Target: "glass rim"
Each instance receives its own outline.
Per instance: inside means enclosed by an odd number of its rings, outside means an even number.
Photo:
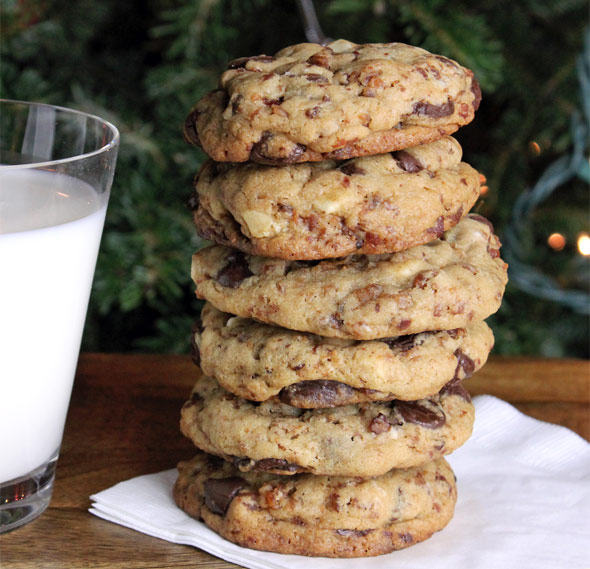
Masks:
[[[108,143],[93,151],[64,158],[39,162],[35,162],[20,164],[0,164],[0,170],[33,169],[45,168],[53,166],[86,159],[106,152],[109,150],[118,146],[120,142],[120,133],[116,126],[110,122],[94,114],[65,107],[51,104],[31,101],[14,100],[10,99],[0,98],[0,105],[6,104],[21,105],[32,107],[49,107],[69,114],[82,116],[88,118],[93,119],[106,126],[112,132],[112,138]]]

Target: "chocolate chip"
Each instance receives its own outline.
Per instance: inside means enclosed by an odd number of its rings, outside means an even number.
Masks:
[[[339,170],[346,175],[350,176],[355,175],[366,175],[366,170],[358,166],[353,162],[347,162],[339,167]]]
[[[240,58],[230,61],[227,68],[232,69],[245,68],[246,64],[250,61],[265,62],[271,62],[275,60],[274,56],[260,55],[259,56],[249,57],[244,57]]]
[[[209,510],[215,514],[224,515],[233,499],[246,484],[245,480],[239,477],[233,477],[221,479],[208,479],[204,484],[204,495],[205,503]]]
[[[282,389],[279,395],[280,400],[284,403],[300,408],[325,408],[337,406],[346,405],[349,400],[355,397],[355,389],[341,382],[330,380],[307,380],[290,385]]]
[[[380,413],[376,417],[372,419],[371,423],[369,425],[369,430],[375,434],[380,434],[389,431],[391,428],[391,424],[385,415]]]
[[[400,168],[407,172],[411,173],[420,172],[423,168],[422,166],[414,156],[407,152],[403,150],[400,151],[392,152],[392,156],[394,157],[398,164]]]
[[[218,273],[215,278],[220,285],[231,288],[238,288],[245,279],[253,275],[249,267],[244,253],[237,251],[233,251],[227,258],[227,264]]]
[[[416,114],[420,116],[427,116],[433,118],[439,118],[452,115],[454,111],[454,105],[453,101],[449,100],[447,102],[439,105],[437,105],[423,101],[418,102],[413,105],[413,114]]]
[[[439,413],[417,401],[402,401],[396,400],[393,407],[398,411],[404,420],[409,423],[413,423],[429,429],[434,429],[442,427],[446,423],[446,418],[441,409]]]

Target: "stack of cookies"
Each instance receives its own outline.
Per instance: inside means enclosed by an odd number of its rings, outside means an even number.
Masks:
[[[201,451],[194,459],[181,463],[174,493],[177,505],[229,540],[247,547],[286,553],[333,557],[373,556],[409,546],[430,537],[452,519],[456,497],[455,476],[443,457],[462,445],[471,434],[475,411],[461,382],[485,364],[494,336],[483,320],[499,308],[507,278],[492,225],[479,215],[467,215],[480,194],[480,175],[463,161],[461,146],[449,135],[472,120],[481,96],[472,72],[446,58],[403,44],[357,45],[340,39],[325,46],[307,43],[287,48],[274,55],[243,58],[230,63],[217,88],[198,102],[187,119],[184,136],[210,156],[197,177],[192,206],[198,234],[216,243],[194,254],[192,272],[199,298],[207,300],[194,333],[194,354],[200,367],[192,395],[181,411],[181,430]]]

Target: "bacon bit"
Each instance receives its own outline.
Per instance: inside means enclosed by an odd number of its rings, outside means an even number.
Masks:
[[[411,319],[403,319],[405,320],[401,320],[397,327],[399,330],[403,330],[409,327],[412,321]]]

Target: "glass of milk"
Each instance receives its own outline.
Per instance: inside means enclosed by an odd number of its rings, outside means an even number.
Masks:
[[[50,500],[56,467],[77,361],[90,291],[119,145],[119,133],[113,125],[95,116],[50,105],[0,100],[0,533],[12,530],[32,520],[43,512]]]

